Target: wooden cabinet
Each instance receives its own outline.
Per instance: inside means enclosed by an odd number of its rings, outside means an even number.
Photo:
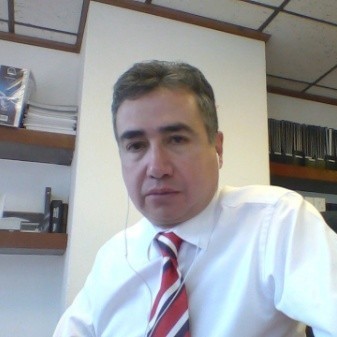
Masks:
[[[67,234],[63,233],[44,233],[24,232],[20,232],[0,231],[0,253],[5,254],[23,254],[46,255],[61,255],[65,252],[67,244]]]
[[[75,136],[60,134],[27,130],[25,129],[0,126],[0,159],[5,159],[62,165],[71,165],[75,144]],[[15,254],[31,254],[60,255],[64,253],[67,245],[67,233],[41,233],[12,231],[0,231],[0,253]]]
[[[26,161],[64,165],[71,165],[75,143],[75,136],[53,133],[34,131],[32,131],[20,128],[13,128],[0,126],[0,159],[8,159]]]
[[[271,184],[286,187],[295,190],[297,190],[313,192],[329,194],[337,194],[337,171],[333,170],[329,170],[311,167],[299,166],[295,165],[270,162],[270,166]]]

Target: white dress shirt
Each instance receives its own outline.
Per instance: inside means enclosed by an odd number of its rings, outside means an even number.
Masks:
[[[174,232],[185,240],[179,252],[178,262],[184,276],[189,301],[191,337],[305,337],[304,324],[312,326],[316,337],[337,337],[337,235],[327,227],[319,213],[297,193],[280,188],[261,186],[249,186],[241,188],[227,188],[218,192],[206,209],[194,218],[175,227]],[[83,288],[61,319],[53,337],[146,337],[148,316],[160,285],[162,257],[152,239],[160,229],[142,218],[138,223],[115,236],[100,249],[92,270]]]

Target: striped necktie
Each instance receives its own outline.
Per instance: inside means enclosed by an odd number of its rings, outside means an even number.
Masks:
[[[190,337],[187,294],[182,278],[182,276],[178,268],[177,256],[182,240],[172,232],[167,233],[160,233],[155,237],[163,256],[163,266],[161,286],[155,300],[150,314],[149,329],[147,337]]]

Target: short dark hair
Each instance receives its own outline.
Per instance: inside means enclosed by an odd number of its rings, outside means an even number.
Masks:
[[[120,76],[114,86],[113,99],[112,106],[113,122],[115,136],[117,139],[117,128],[116,124],[117,112],[121,104],[128,99],[132,100],[139,98],[157,88],[162,87],[174,90],[177,89],[185,89],[191,91],[195,96],[206,130],[210,142],[213,143],[218,130],[218,120],[213,89],[200,70],[195,67],[185,63],[162,61],[153,60],[135,64],[128,70]]]

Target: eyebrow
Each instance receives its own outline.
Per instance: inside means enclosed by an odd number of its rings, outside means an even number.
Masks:
[[[193,129],[188,125],[184,123],[176,123],[161,127],[160,126],[159,131],[162,133],[168,133],[181,131],[185,131],[191,133],[193,133]]]
[[[187,124],[181,123],[176,123],[167,125],[158,128],[159,133],[164,134],[183,131],[190,133],[194,133],[193,129],[189,126]],[[119,138],[119,141],[129,140],[135,138],[144,136],[146,132],[144,130],[140,129],[138,130],[128,130],[122,133]]]
[[[119,136],[119,141],[128,140],[128,139],[132,139],[143,136],[145,133],[144,131],[140,130],[128,130],[124,132]]]

